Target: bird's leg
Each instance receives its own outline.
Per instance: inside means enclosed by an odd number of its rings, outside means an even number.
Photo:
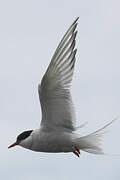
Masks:
[[[80,153],[80,150],[76,147],[75,146],[75,151],[73,153],[79,157]]]
[[[77,154],[80,154],[80,150],[75,146],[75,150],[79,153]]]
[[[72,152],[79,157],[79,153],[76,151]]]

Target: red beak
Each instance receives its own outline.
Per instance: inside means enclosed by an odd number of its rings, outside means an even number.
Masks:
[[[19,142],[16,142],[14,143],[8,147],[8,149],[17,145],[19,145]]]

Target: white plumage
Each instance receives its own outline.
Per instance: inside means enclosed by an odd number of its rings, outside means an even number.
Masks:
[[[74,110],[71,97],[70,92],[69,90],[72,79],[74,68],[76,51],[75,46],[76,41],[75,40],[77,32],[76,29],[78,17],[70,27],[64,36],[56,50],[53,56],[50,64],[43,78],[41,83],[38,88],[39,95],[42,109],[42,120],[41,124],[44,126],[51,127],[58,127],[62,129],[67,128],[71,130],[74,130],[75,113]]]
[[[86,136],[82,137],[81,138],[79,134],[75,133],[76,128],[75,127],[75,122],[76,118],[71,96],[70,91],[70,87],[72,79],[74,69],[75,61],[75,56],[77,51],[75,48],[77,31],[76,30],[78,18],[77,18],[70,27],[62,39],[55,52],[45,74],[42,79],[41,84],[39,84],[38,89],[39,97],[41,105],[42,113],[42,118],[40,128],[32,131],[26,131],[22,133],[17,137],[17,141],[9,147],[9,148],[14,146],[18,144],[19,145],[26,148],[34,151],[49,152],[74,152],[78,157],[81,150],[96,154],[104,154],[101,148],[100,143],[101,138],[104,133],[104,129],[113,122],[113,121],[108,124],[99,130],[93,133]]]

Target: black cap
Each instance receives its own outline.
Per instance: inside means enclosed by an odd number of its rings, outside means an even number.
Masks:
[[[25,131],[21,133],[21,134],[17,136],[17,142],[19,142],[27,138],[28,137],[29,137],[33,130],[28,130],[30,131]]]

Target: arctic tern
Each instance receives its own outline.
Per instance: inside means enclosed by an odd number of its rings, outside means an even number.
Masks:
[[[80,135],[76,132],[75,119],[76,121],[75,113],[70,92],[70,87],[74,70],[77,49],[75,48],[77,31],[76,29],[78,20],[78,17],[69,28],[60,42],[53,56],[45,74],[42,79],[41,84],[38,85],[38,90],[41,107],[42,113],[42,118],[40,126],[38,129],[25,131],[18,135],[15,143],[14,143],[7,148],[10,148],[19,145],[23,147],[34,151],[43,152],[57,153],[64,152],[72,152],[79,157],[81,150],[84,151],[95,154],[104,154],[100,144],[101,138],[104,134],[104,129],[114,121],[112,121],[100,129],[96,131],[85,136]]]

